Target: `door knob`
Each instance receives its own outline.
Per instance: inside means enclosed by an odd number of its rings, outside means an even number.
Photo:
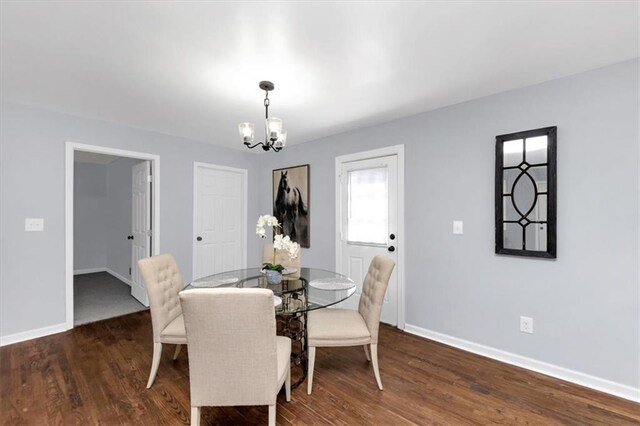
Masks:
[[[388,249],[389,252],[393,252],[395,251],[395,247],[393,246],[389,246]]]
[[[198,241],[202,241],[202,237],[200,236],[199,236],[195,239]]]
[[[389,238],[390,240],[394,240],[396,236],[394,235],[396,234],[390,234]]]
[[[134,236],[132,235],[130,235],[128,236],[127,237],[128,240],[133,240],[134,238]]]

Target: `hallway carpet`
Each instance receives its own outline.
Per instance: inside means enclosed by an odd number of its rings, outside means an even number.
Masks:
[[[74,276],[74,325],[79,325],[119,316],[143,310],[147,308],[130,295],[130,286],[106,272],[99,272]]]

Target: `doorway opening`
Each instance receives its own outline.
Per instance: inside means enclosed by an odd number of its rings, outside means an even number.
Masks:
[[[156,155],[67,142],[66,147],[65,217],[66,297],[66,325],[68,330],[78,325],[139,311],[148,308],[147,295],[137,267],[137,260],[159,253],[159,157]]]

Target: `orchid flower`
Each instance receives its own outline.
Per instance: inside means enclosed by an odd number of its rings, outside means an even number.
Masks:
[[[298,255],[300,247],[298,243],[291,241],[290,237],[275,233],[277,228],[281,226],[276,217],[271,215],[260,215],[256,225],[256,234],[260,236],[260,238],[266,238],[266,231],[265,227],[268,226],[273,228],[274,239],[273,244],[274,250],[273,261],[272,265],[276,265],[276,254],[278,250],[286,251],[291,260],[295,259]]]

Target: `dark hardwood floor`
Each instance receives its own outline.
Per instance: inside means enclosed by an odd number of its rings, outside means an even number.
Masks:
[[[499,423],[506,424],[609,424],[613,425],[640,424],[640,405],[602,393],[478,356],[382,326],[379,351],[381,375],[385,390],[378,392],[370,365],[366,362],[362,348],[318,348],[313,395],[307,396],[305,384],[292,392],[292,401],[286,404],[283,393],[278,397],[277,424],[371,424],[390,425],[413,424],[449,424],[458,425]],[[190,415],[188,361],[184,351],[176,362],[171,360],[173,347],[167,344],[154,386],[149,391],[145,387],[149,372],[152,352],[150,313],[146,311],[78,327],[68,332],[0,348],[0,419],[3,424],[45,425],[142,424],[154,425],[188,424]],[[203,408],[203,424],[267,424],[267,407]]]

